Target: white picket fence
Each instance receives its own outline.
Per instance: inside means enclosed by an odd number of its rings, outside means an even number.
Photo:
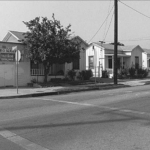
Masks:
[[[31,69],[31,76],[43,76],[44,74],[44,69]]]

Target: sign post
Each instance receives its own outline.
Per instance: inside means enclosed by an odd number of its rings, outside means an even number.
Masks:
[[[93,45],[94,55],[94,62],[95,74],[95,85],[96,83],[96,75],[97,63],[97,52],[94,46]]]
[[[16,81],[17,95],[18,93],[18,67],[19,61],[21,58],[21,54],[19,50],[18,51],[17,46],[15,46],[14,49],[16,51],[15,54],[16,66],[17,70]]]

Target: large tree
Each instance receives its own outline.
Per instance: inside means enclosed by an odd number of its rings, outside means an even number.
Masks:
[[[26,45],[27,43],[28,54],[29,58],[34,62],[38,63],[42,63],[44,67],[44,74],[45,76],[44,81],[47,82],[47,76],[49,72],[50,67],[54,64],[61,64],[66,62],[69,63],[76,59],[79,59],[80,44],[74,39],[72,37],[71,28],[70,30],[71,25],[68,25],[68,26],[64,28],[60,23],[60,21],[56,20],[53,13],[51,21],[46,17],[37,17],[34,19],[28,22],[24,22],[24,23],[27,27],[30,30],[24,34],[25,39],[23,41]]]

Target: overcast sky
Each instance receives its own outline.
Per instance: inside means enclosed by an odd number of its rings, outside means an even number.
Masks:
[[[107,42],[114,42],[114,25],[113,10],[110,14],[106,22],[105,23],[96,35],[95,34],[103,23],[114,4],[114,0],[108,0],[104,1],[98,0],[100,1],[0,1],[0,24],[1,22],[0,29],[0,39],[1,41],[8,31],[9,30],[26,32],[27,30],[26,26],[24,25],[22,21],[29,21],[34,18],[39,16],[46,17],[50,20],[52,17],[52,13],[54,13],[56,19],[60,21],[63,26],[71,25],[72,32],[79,36],[84,40],[88,42],[100,41],[104,40]],[[119,29],[118,33],[119,35],[118,40],[126,45],[139,45],[144,48],[150,48],[150,18],[144,16],[134,11],[130,8],[123,4],[118,1],[118,10],[119,8],[118,17],[119,21],[118,22]],[[150,1],[123,1],[122,2],[144,14],[150,17]],[[110,21],[112,17],[112,22]],[[92,37],[95,35],[94,39]]]

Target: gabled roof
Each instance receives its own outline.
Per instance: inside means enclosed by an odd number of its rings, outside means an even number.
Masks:
[[[16,40],[23,40],[24,39],[24,35],[23,35],[25,32],[12,31],[8,31],[18,39]]]
[[[24,35],[23,34],[24,32],[13,31],[9,31],[3,39],[2,41],[5,42],[9,42],[10,37],[13,37],[13,40],[15,40],[15,42],[19,42],[20,44],[20,41],[24,39]]]

